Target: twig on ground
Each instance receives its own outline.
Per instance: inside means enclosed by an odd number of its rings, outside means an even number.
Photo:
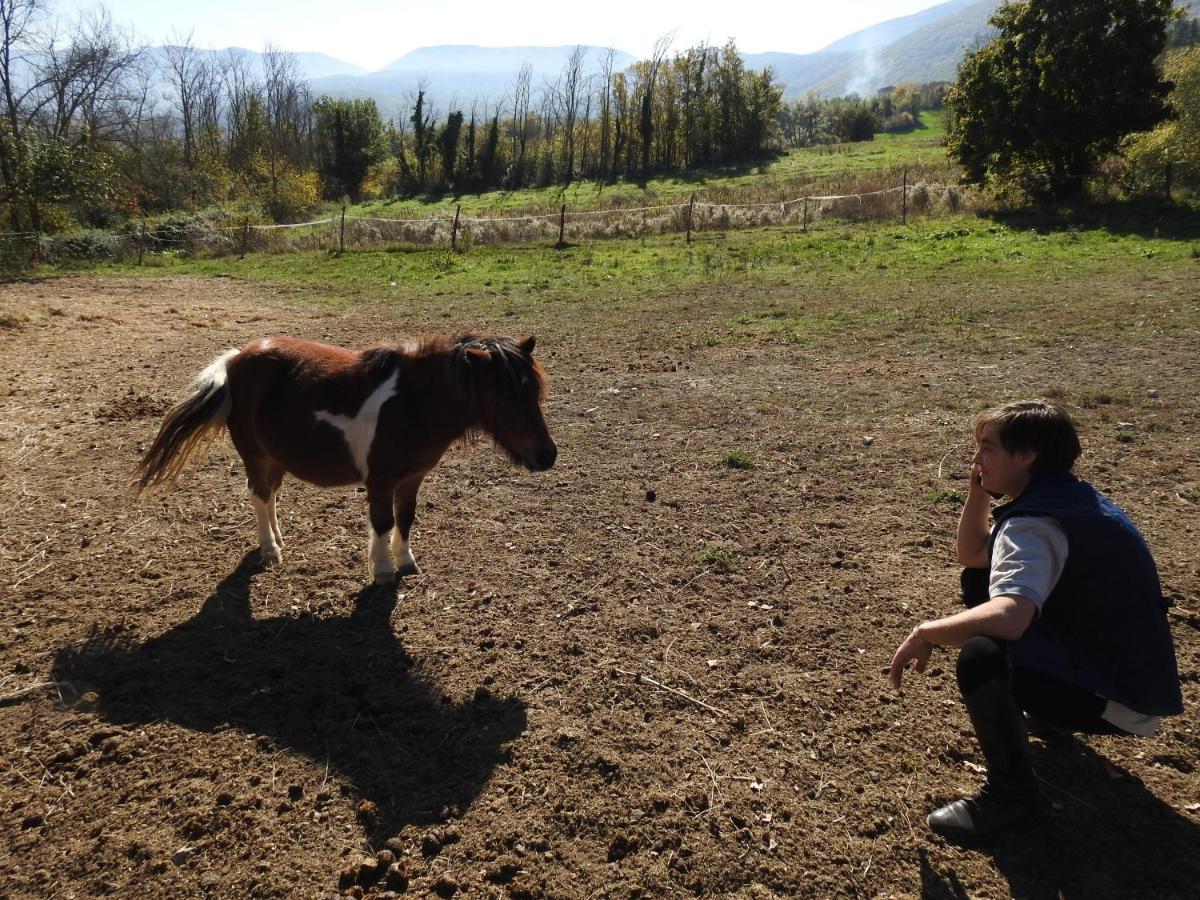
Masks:
[[[715,799],[720,799],[723,801],[719,787],[717,777],[709,764],[703,755],[697,750],[692,749],[696,754],[700,758],[708,773],[712,784],[712,791],[709,802],[710,808],[715,805]]]
[[[62,700],[62,688],[66,687],[73,690],[73,686],[68,682],[46,681],[32,684],[13,692],[4,695],[0,695],[0,704],[2,704],[40,690],[51,687],[58,691],[60,700]]]
[[[684,692],[664,684],[648,676],[624,670],[614,667],[614,670],[622,674],[634,677],[637,681],[644,681],[706,709],[720,716],[731,716],[729,712],[715,707]]]

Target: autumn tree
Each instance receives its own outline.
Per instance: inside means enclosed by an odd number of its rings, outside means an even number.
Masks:
[[[974,180],[1011,180],[1040,200],[1064,200],[1078,195],[1097,160],[1115,150],[1123,135],[1148,129],[1163,118],[1168,87],[1155,64],[1166,43],[1166,26],[1171,17],[1171,0],[1027,0],[1003,4],[990,21],[999,34],[964,59],[947,101],[951,111],[948,150]]]

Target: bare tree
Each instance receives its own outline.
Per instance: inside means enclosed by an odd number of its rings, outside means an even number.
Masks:
[[[131,36],[114,27],[108,12],[102,7],[83,14],[62,42],[53,32],[39,46],[39,105],[44,133],[50,138],[69,139],[74,129],[83,124],[89,141],[96,140],[120,119],[114,107],[118,105],[125,77],[130,73],[142,52]]]
[[[220,63],[224,100],[226,151],[232,165],[248,161],[236,159],[240,149],[246,149],[248,144],[256,142],[250,140],[247,131],[262,119],[256,118],[262,104],[261,87],[245,52],[231,48],[225,54]]]
[[[673,31],[656,39],[650,59],[646,65],[645,81],[643,87],[639,120],[639,132],[641,140],[641,170],[644,175],[649,169],[653,132],[653,100],[657,78],[667,51],[674,39]]]
[[[0,176],[3,180],[4,196],[8,201],[10,222],[14,231],[22,231],[21,214],[17,203],[24,158],[22,103],[30,87],[17,83],[17,63],[25,63],[29,44],[45,11],[42,0],[0,0],[0,88],[3,92],[5,106],[4,113],[7,135],[0,131]],[[31,213],[35,229],[37,213],[34,209]]]
[[[612,126],[613,112],[612,107],[613,71],[615,63],[615,49],[610,47],[606,51],[601,63],[600,74],[601,84],[599,98],[599,130],[600,156],[599,167],[601,171],[607,173],[610,166],[610,153],[612,142]]]
[[[528,123],[530,108],[530,87],[532,75],[532,65],[524,64],[515,76],[512,94],[513,98],[513,150],[512,155],[515,159],[515,169],[518,178],[523,177],[528,136]]]
[[[576,134],[576,125],[584,95],[588,93],[583,65],[587,49],[581,45],[576,45],[569,54],[554,89],[554,98],[564,132],[564,146],[565,154],[563,176],[564,182],[568,184],[573,180],[575,168]]]
[[[189,167],[193,166],[194,159],[198,96],[203,85],[208,79],[207,66],[194,45],[192,31],[185,36],[177,33],[172,34],[172,43],[166,47],[167,68],[166,75],[170,91],[168,96],[179,116],[183,134],[183,151],[185,164]]]
[[[272,204],[276,205],[278,197],[278,179],[285,162],[300,163],[306,154],[308,138],[311,133],[311,101],[307,87],[300,76],[296,56],[268,44],[263,52],[265,110],[269,133],[268,152],[270,171]]]

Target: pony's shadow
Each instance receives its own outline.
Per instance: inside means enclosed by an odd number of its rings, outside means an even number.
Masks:
[[[260,736],[269,745],[298,752],[346,777],[373,806],[365,805],[364,827],[373,839],[383,839],[408,824],[425,824],[442,819],[448,810],[462,810],[473,801],[507,753],[503,746],[526,728],[526,708],[518,698],[499,699],[480,687],[471,698],[457,704],[421,675],[389,625],[398,598],[394,589],[369,587],[359,592],[350,615],[318,619],[283,616],[255,620],[251,615],[251,579],[260,570],[256,553],[247,555],[232,574],[221,581],[196,616],[147,641],[136,643],[115,629],[91,635],[81,646],[65,648],[55,658],[53,679],[96,694],[96,712],[113,723],[144,723],[167,720],[204,733],[231,727]]]
[[[1034,764],[1042,781],[1044,808],[1026,829],[1007,833],[989,843],[966,847],[991,856],[994,864],[1008,882],[1010,895],[1031,900],[1144,897],[1169,898],[1195,897],[1200,878],[1200,825],[1154,796],[1134,774],[1114,768],[1086,743],[1065,736],[1050,739],[1035,752]],[[938,871],[923,852],[921,861],[922,897],[946,900],[970,896],[954,870]]]

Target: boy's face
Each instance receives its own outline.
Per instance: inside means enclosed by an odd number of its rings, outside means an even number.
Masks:
[[[1033,463],[1037,454],[1031,451],[1013,454],[1004,448],[999,438],[999,423],[991,422],[982,428],[977,438],[977,448],[972,460],[972,477],[978,477],[982,487],[993,494],[1016,498],[1031,481]]]

